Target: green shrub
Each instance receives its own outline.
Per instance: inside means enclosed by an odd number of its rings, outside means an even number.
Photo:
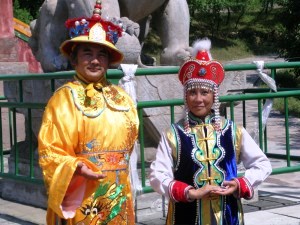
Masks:
[[[287,99],[288,103],[288,107],[289,115],[292,115],[300,118],[300,100],[294,97],[291,97]],[[284,104],[284,99],[282,98],[278,99],[275,99],[274,102],[274,108],[282,113],[286,112],[285,111]]]
[[[278,88],[300,88],[300,78],[295,72],[295,70],[278,70],[275,79]],[[288,98],[288,108],[289,114],[298,117],[300,117],[300,96],[296,97],[292,97]],[[282,113],[284,113],[285,110],[284,105],[284,100],[285,99],[281,98],[279,99],[275,99],[274,102],[274,108]]]

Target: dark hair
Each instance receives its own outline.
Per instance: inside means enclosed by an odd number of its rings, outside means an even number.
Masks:
[[[79,47],[80,44],[75,44],[72,46],[72,50],[69,57],[70,57],[71,64],[73,65],[75,64],[72,62],[77,62],[77,55]]]

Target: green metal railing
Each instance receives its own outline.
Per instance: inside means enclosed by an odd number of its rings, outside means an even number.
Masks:
[[[253,90],[245,90],[244,94],[221,96],[219,102],[227,102],[229,105],[228,109],[230,118],[234,121],[235,113],[234,102],[243,102],[243,114],[245,116],[247,102],[257,100],[258,112],[259,136],[259,145],[268,156],[272,158],[284,159],[287,162],[285,167],[273,169],[273,174],[287,173],[291,172],[300,171],[300,166],[292,166],[292,160],[300,161],[300,157],[291,154],[289,139],[290,137],[289,130],[288,97],[300,96],[300,90],[295,89],[291,90],[283,89],[278,89],[278,93],[270,92],[270,89],[254,89],[260,93],[253,93]],[[17,135],[18,129],[16,121],[16,114],[18,109],[26,110],[29,119],[26,122],[29,130],[25,132],[29,135],[29,140],[32,140],[32,133],[30,129],[32,126],[31,115],[33,110],[43,109],[47,103],[23,102],[23,81],[28,80],[50,80],[51,84],[50,86],[52,93],[55,89],[55,82],[59,79],[70,79],[74,74],[73,70],[68,72],[62,72],[39,74],[5,75],[0,75],[0,81],[14,81],[18,83],[18,88],[19,98],[17,102],[7,102],[5,96],[0,96],[0,173],[0,177],[19,180],[27,182],[42,184],[42,180],[34,175],[34,167],[37,163],[34,158],[34,152],[33,145],[29,145],[30,150],[28,175],[20,174],[19,167],[19,150],[17,144]],[[262,123],[262,105],[265,99],[274,99],[277,98],[283,98],[285,102],[285,124],[284,131],[286,143],[285,154],[276,154],[268,152],[267,139],[268,141],[267,132],[263,130]],[[151,192],[152,188],[146,185],[146,170],[147,168],[145,160],[145,145],[144,124],[143,111],[148,108],[165,107],[169,107],[170,113],[170,123],[175,122],[175,107],[183,105],[183,99],[170,99],[168,100],[146,101],[139,101],[137,107],[140,120],[139,138],[141,155],[141,171],[142,177],[141,179],[144,193]],[[172,74],[177,74],[179,67],[160,67],[162,68],[141,69],[137,69],[136,76],[144,76]],[[276,77],[276,70],[281,69],[300,67],[300,62],[287,62],[283,63],[266,63],[264,68],[270,70],[272,78]],[[238,65],[225,65],[225,71],[257,70],[255,64],[240,64]],[[14,151],[14,172],[5,171],[4,161],[6,156],[13,153]],[[107,78],[115,83],[124,75],[121,70],[114,69],[108,71]],[[3,133],[3,119],[4,109],[9,116],[9,133]],[[8,135],[10,138],[10,149],[3,149],[3,137]],[[243,126],[247,125],[246,117],[243,116]],[[246,93],[247,91],[252,93]]]

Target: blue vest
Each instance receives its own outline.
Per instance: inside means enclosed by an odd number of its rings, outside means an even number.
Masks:
[[[174,156],[175,169],[174,174],[175,180],[184,182],[196,188],[200,188],[208,183],[220,186],[224,180],[230,180],[237,177],[237,166],[235,148],[235,129],[233,122],[229,120],[225,120],[221,133],[219,134],[214,130],[211,124],[204,124],[195,126],[190,134],[186,134],[181,126],[177,124],[171,124],[176,137],[178,149]],[[227,225],[243,225],[241,201],[233,196],[221,196],[211,200],[199,200],[189,203],[175,202],[172,208],[175,210],[170,210],[168,215],[173,217],[176,224],[193,224],[202,225],[206,221],[210,219],[211,204],[215,215],[219,215],[219,219],[215,219],[218,224]]]

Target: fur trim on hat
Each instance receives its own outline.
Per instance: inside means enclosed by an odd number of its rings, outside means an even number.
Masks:
[[[192,46],[192,56],[195,58],[198,52],[201,51],[207,51],[209,58],[209,60],[212,60],[212,57],[210,53],[211,45],[211,40],[207,38],[202,38],[204,39],[199,39],[194,42]]]

